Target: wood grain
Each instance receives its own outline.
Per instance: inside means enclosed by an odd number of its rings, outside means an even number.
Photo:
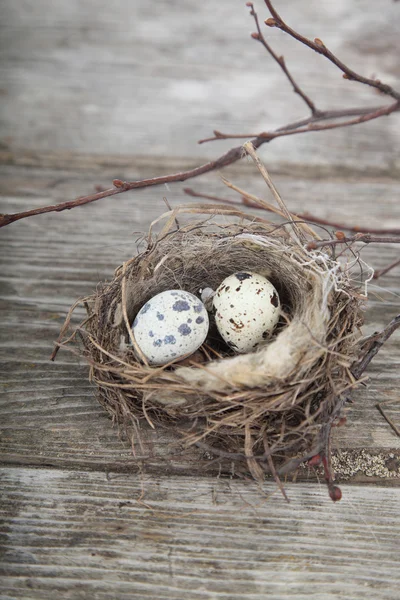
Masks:
[[[143,452],[134,460],[128,443],[120,439],[87,381],[87,366],[66,352],[60,353],[54,365],[48,359],[66,312],[76,298],[90,294],[99,281],[109,280],[118,264],[136,253],[138,237],[164,209],[163,195],[174,205],[192,200],[176,185],[132,192],[76,210],[44,215],[14,224],[0,231],[0,450],[1,478],[0,511],[1,599],[170,600],[352,599],[397,600],[400,581],[398,566],[400,440],[375,407],[381,400],[393,421],[400,426],[399,380],[400,338],[395,334],[370,367],[371,383],[355,395],[346,426],[335,431],[335,467],[344,494],[341,502],[333,505],[314,471],[299,470],[297,484],[285,484],[292,503],[287,505],[272,482],[266,482],[263,496],[254,483],[230,478],[231,465],[219,465],[202,451],[185,451],[169,431],[143,429]],[[166,174],[194,167],[230,148],[229,142],[198,146],[195,142],[217,129],[224,131],[266,130],[305,116],[304,106],[258,44],[249,39],[253,26],[244,2],[218,1],[156,2],[117,0],[111,2],[2,0],[0,30],[0,160],[1,212],[15,212],[71,199],[94,191],[96,185],[108,188],[114,178],[129,180]],[[399,227],[400,113],[359,127],[279,139],[263,147],[261,155],[290,209],[363,226]],[[306,36],[321,38],[337,55],[366,76],[374,75],[399,89],[398,33],[400,18],[399,2],[309,0],[276,2],[283,16]],[[343,80],[335,68],[275,30],[268,30],[268,40],[321,109],[380,104],[383,99],[362,86]],[[398,267],[371,287],[364,333],[380,329],[399,311],[400,271]],[[223,174],[253,194],[266,195],[265,187],[254,167],[242,161]],[[363,249],[365,261],[380,269],[398,257],[398,247],[384,246]],[[215,173],[189,184],[200,191],[230,197]],[[261,20],[267,16],[263,1],[256,4]]]
[[[242,483],[223,479],[164,477],[141,479],[128,474],[40,469],[4,468],[1,473],[3,503],[1,512],[3,521],[0,531],[3,537],[2,574],[2,598],[25,598],[45,600],[52,598],[91,598],[98,600],[127,598],[161,600],[259,600],[268,597],[278,600],[315,598],[319,600],[371,598],[397,600],[399,583],[398,508],[400,490],[378,487],[368,488],[345,485],[343,502],[332,504],[322,487],[300,484],[287,486],[291,504],[287,504],[271,484],[261,493],[253,482]]]
[[[254,24],[244,2],[202,0],[170,3],[158,1],[156,10],[150,10],[146,0],[102,2],[94,9],[91,0],[76,0],[55,6],[53,0],[38,0],[17,5],[11,0],[3,0],[0,35],[2,56],[1,77],[3,146],[12,150],[58,151],[166,157],[216,157],[231,145],[227,143],[196,146],[197,140],[208,137],[214,129],[227,132],[264,131],[306,116],[307,111],[278,68],[259,45],[250,39]],[[340,57],[356,70],[399,87],[398,36],[400,13],[397,4],[388,0],[382,4],[367,0],[362,4],[325,0],[290,0],[278,7],[287,21],[311,38],[318,37]],[[262,154],[270,164],[337,166],[378,168],[399,175],[398,136],[400,114],[355,128],[300,136],[295,143],[285,139],[275,141],[262,150]],[[345,81],[335,67],[278,31],[266,29],[266,35],[278,54],[283,54],[292,73],[322,108],[379,104],[382,99],[364,86]],[[255,4],[262,20],[269,16],[263,1]]]

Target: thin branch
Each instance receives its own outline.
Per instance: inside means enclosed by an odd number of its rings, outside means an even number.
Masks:
[[[374,272],[373,279],[377,279],[386,274],[391,270],[397,266],[400,265],[400,258],[381,269]]]
[[[303,237],[302,236],[296,224],[294,224],[293,217],[288,210],[286,206],[269,175],[267,170],[258,156],[251,142],[246,142],[243,147],[252,159],[256,165],[273,196],[280,209],[285,216],[287,220],[291,222],[299,244]]]
[[[342,232],[336,232],[337,238],[333,239],[317,241],[313,241],[309,242],[306,246],[307,250],[314,250],[321,247],[329,246],[333,247],[339,244],[345,244],[362,243],[366,244],[373,243],[400,243],[400,237],[383,237],[371,235],[370,233],[359,233],[353,236],[349,237],[345,236]]]
[[[290,211],[293,216],[297,219],[312,223],[329,226],[337,230],[345,230],[357,233],[368,233],[380,235],[400,235],[400,229],[380,229],[371,227],[361,227],[361,226],[335,222],[312,215],[308,212],[304,213],[299,213],[294,211]],[[242,205],[255,210],[266,210],[266,209],[242,196],[241,202],[217,196],[205,194],[198,192],[192,188],[184,188],[183,190],[185,194],[192,196],[235,206],[240,206]],[[400,259],[381,271],[376,272],[382,274],[387,273],[386,269],[391,269],[400,263]]]
[[[160,185],[167,183],[184,181],[198,176],[211,171],[220,169],[237,161],[243,156],[243,150],[241,145],[231,149],[214,161],[210,161],[196,168],[164,176],[128,182],[124,182],[118,179],[113,180],[114,187],[94,194],[80,197],[74,200],[55,205],[51,205],[12,214],[0,214],[0,228],[24,218],[52,212],[59,212],[72,209],[101,199],[119,194],[130,190]],[[265,141],[256,139],[252,142],[255,147],[261,146]]]
[[[375,405],[376,407],[387,422],[393,430],[397,435],[399,438],[400,436],[400,430],[394,422],[386,413],[382,407],[382,404],[386,403],[384,402],[380,402],[382,403],[378,403]]]
[[[322,462],[324,469],[330,497],[334,501],[340,500],[341,496],[341,491],[334,483],[330,461],[331,455],[331,449],[330,445],[331,441],[330,434],[332,425],[332,421],[340,413],[340,408],[347,399],[343,397],[342,402],[338,403],[334,415],[331,416],[331,422],[326,423],[322,428],[318,443],[307,453],[304,456],[291,459],[278,470],[278,475],[282,476],[287,474],[295,469],[308,460],[314,460],[315,465],[320,464]],[[382,331],[368,338],[364,348],[364,353],[360,360],[351,368],[351,372],[358,381],[372,360],[391,336],[400,326],[400,315],[397,315]],[[379,403],[377,407],[392,427],[394,425],[387,419],[387,415],[383,413]],[[396,425],[393,430],[398,433]]]
[[[273,6],[271,0],[265,0],[265,3],[273,17],[265,21],[266,25],[270,27],[277,27],[301,43],[307,46],[319,54],[323,55],[339,69],[343,72],[345,78],[349,80],[358,82],[375,88],[384,94],[392,97],[400,102],[400,93],[395,90],[390,86],[383,83],[378,79],[367,78],[357,73],[348,67],[331,52],[319,38],[315,38],[313,41],[303,36],[287,25]]]
[[[359,379],[370,363],[385,343],[400,326],[400,315],[397,315],[382,331],[368,338],[364,354],[357,364],[352,367],[351,371],[355,378]]]
[[[356,225],[350,225],[343,223],[339,223],[335,222],[312,215],[307,212],[305,213],[296,213],[297,217],[317,224],[329,226],[337,230],[345,230],[357,233],[367,233],[381,235],[400,235],[400,228],[388,228],[388,229],[369,227],[364,227]]]
[[[276,470],[271,454],[268,442],[266,433],[264,431],[263,437],[263,441],[264,449],[267,455],[267,460],[269,468],[273,477],[283,496],[288,503],[290,503],[289,499],[282,483]]]
[[[257,16],[254,11],[252,3],[248,3],[257,26],[257,33],[253,37],[262,43],[265,48],[279,65],[292,85],[295,92],[300,95],[311,111],[310,117],[290,123],[271,132],[264,132],[252,135],[246,134],[232,135],[214,131],[214,137],[199,141],[200,143],[219,139],[252,138],[251,143],[256,148],[278,137],[316,131],[320,131],[344,127],[358,124],[390,114],[400,109],[400,94],[378,80],[364,78],[353,71],[335,57],[320,40],[311,41],[297,33],[286,24],[276,11],[269,0],[265,0],[273,18],[267,20],[267,25],[277,27],[284,31],[300,42],[319,53],[324,55],[340,69],[347,78],[376,88],[383,93],[396,99],[396,102],[388,106],[353,108],[337,110],[321,111],[316,108],[314,103],[301,89],[295,81],[287,68],[283,58],[278,56],[267,43],[261,32]],[[60,212],[90,203],[131,190],[187,180],[232,164],[242,158],[242,147],[238,146],[231,149],[215,160],[206,163],[200,166],[189,170],[154,178],[127,182],[117,179],[113,181],[114,187],[70,201],[11,214],[0,214],[0,228],[20,220],[29,217],[52,212]],[[323,123],[318,126],[318,122],[329,120],[345,119],[348,117],[355,117],[346,121]]]
[[[270,132],[252,133],[226,134],[214,129],[214,137],[206,138],[198,142],[202,143],[226,139],[243,139],[254,138],[269,141],[276,138],[304,133],[329,130],[356,125],[389,115],[400,110],[400,100],[389,105],[376,108],[370,109],[357,117],[336,123],[316,124],[316,121],[324,120],[328,119],[329,111],[319,113],[318,118],[312,116],[302,122],[307,125],[296,128],[294,127],[290,128],[286,127],[277,129]],[[342,111],[345,115],[347,111]],[[334,117],[339,119],[339,116]]]
[[[302,90],[290,73],[287,67],[283,56],[278,56],[267,42],[262,33],[260,27],[257,13],[255,12],[253,2],[247,2],[246,4],[250,9],[250,15],[254,18],[257,30],[257,33],[252,33],[252,38],[259,41],[278,64],[288,79],[292,86],[295,93],[299,95],[310,109],[312,115],[317,115],[319,112],[310,98]]]

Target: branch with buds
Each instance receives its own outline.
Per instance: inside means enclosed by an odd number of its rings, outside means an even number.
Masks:
[[[390,104],[372,107],[366,107],[320,110],[312,99],[305,93],[289,71],[283,56],[278,56],[267,42],[262,32],[259,21],[252,2],[246,3],[255,22],[256,30],[251,37],[260,43],[279,66],[290,83],[294,92],[300,96],[310,112],[309,116],[297,121],[289,123],[274,130],[255,133],[226,134],[215,130],[213,136],[202,140],[198,143],[227,139],[253,138],[251,142],[255,149],[279,137],[336,129],[360,124],[386,116],[400,110],[400,93],[379,80],[365,77],[357,73],[335,56],[319,38],[312,40],[305,37],[288,25],[278,13],[270,0],[264,0],[271,15],[264,23],[269,27],[275,27],[304,45],[325,57],[339,69],[347,80],[354,81],[374,88],[384,95],[394,99]],[[193,169],[158,177],[134,181],[122,181],[115,178],[112,188],[59,204],[46,206],[17,213],[0,215],[0,228],[22,219],[51,212],[59,212],[87,204],[131,190],[175,182],[182,182],[212,171],[218,170],[234,163],[242,158],[242,145],[230,149],[220,157]]]

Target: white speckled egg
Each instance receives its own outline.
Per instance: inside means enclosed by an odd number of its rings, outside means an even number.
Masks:
[[[263,341],[267,339],[279,320],[280,312],[280,302],[278,294],[271,282],[261,275],[251,272],[239,272],[226,278],[217,289],[213,301],[216,325],[224,341],[234,350],[239,353],[251,352],[257,348]]]
[[[195,296],[189,292],[178,290],[168,290],[158,294],[149,300],[139,311],[132,325],[134,336],[139,347],[151,365],[163,365],[169,362],[195,352],[205,340],[208,332],[209,323],[208,314],[203,303]]]

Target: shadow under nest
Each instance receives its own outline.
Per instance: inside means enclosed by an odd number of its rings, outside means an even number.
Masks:
[[[239,221],[223,225],[213,216],[223,211],[211,206],[207,221],[196,221],[177,228],[172,213],[167,213],[167,222],[158,236],[148,235],[146,249],[117,269],[113,281],[101,284],[93,295],[81,301],[86,308],[87,318],[66,338],[75,304],[60,335],[58,346],[65,346],[86,359],[90,366],[90,380],[98,386],[98,399],[117,423],[128,431],[134,448],[140,443],[140,426],[145,420],[153,427],[161,426],[176,430],[182,443],[188,446],[194,444],[218,457],[232,459],[259,481],[268,473],[284,473],[319,451],[327,441],[332,423],[339,417],[348,391],[357,384],[350,367],[358,357],[359,326],[362,320],[362,294],[353,286],[348,265],[337,262],[331,254],[307,250],[306,241],[318,237],[307,224],[285,223],[281,225],[233,210]],[[200,350],[190,357],[161,367],[147,366],[135,351],[131,325],[139,309],[157,293],[170,289],[182,289],[197,295],[205,287],[216,289],[225,277],[243,270],[256,272],[268,278],[278,290],[282,306],[282,317],[274,333],[255,352],[237,355],[220,338],[211,313],[209,335]]]

